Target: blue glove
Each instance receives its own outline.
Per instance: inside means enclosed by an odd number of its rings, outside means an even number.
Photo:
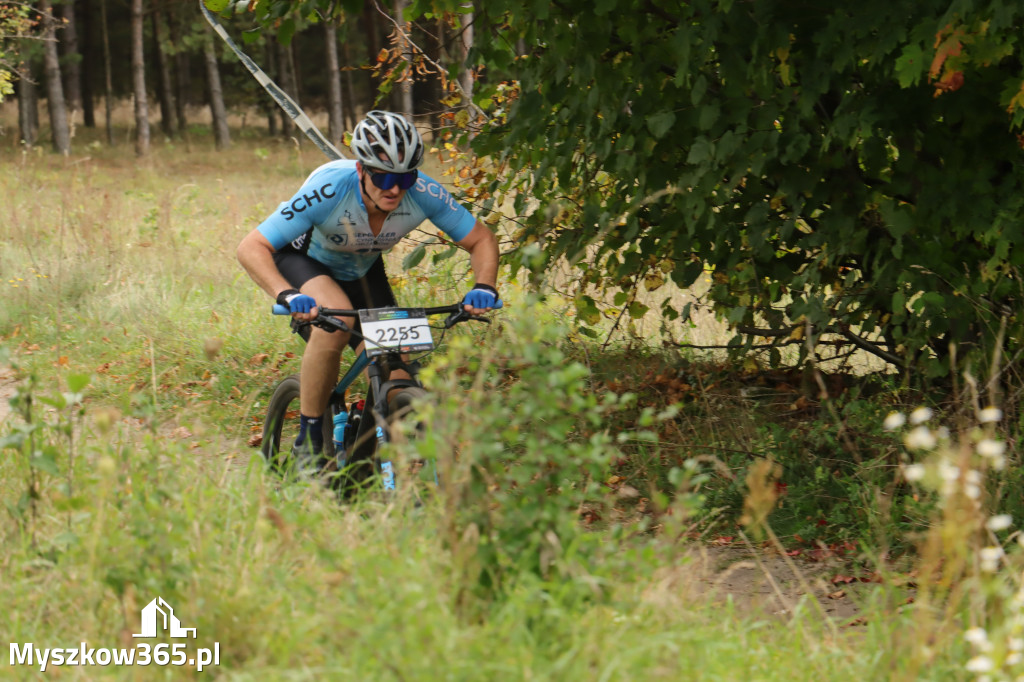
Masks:
[[[292,289],[281,292],[277,297],[278,303],[289,308],[290,312],[295,313],[308,313],[317,306],[315,299],[296,290]]]
[[[476,284],[472,290],[466,294],[461,304],[478,309],[501,307],[501,302],[498,298],[498,293],[496,289],[488,285],[480,284]]]

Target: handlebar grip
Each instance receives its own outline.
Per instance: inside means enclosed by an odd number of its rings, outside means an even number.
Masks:
[[[272,311],[274,315],[290,315],[291,313],[290,308],[286,306],[279,304],[274,303]]]
[[[502,300],[498,299],[493,307],[494,309],[498,309],[503,308],[504,305]]]

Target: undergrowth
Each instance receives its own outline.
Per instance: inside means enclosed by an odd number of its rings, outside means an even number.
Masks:
[[[536,298],[511,281],[502,287],[509,306],[489,328],[458,330],[430,358],[423,376],[438,398],[420,409],[431,425],[427,440],[396,446],[404,456],[434,458],[442,472],[439,485],[388,501],[372,495],[345,506],[319,484],[275,479],[256,455],[263,410],[276,381],[297,371],[302,346],[233,259],[234,244],[271,209],[266,196],[286,196],[320,159],[273,145],[261,152],[161,149],[148,166],[119,165],[105,150],[76,163],[6,150],[0,242],[0,345],[18,383],[10,414],[0,425],[0,494],[6,515],[0,526],[0,630],[19,643],[131,646],[141,607],[157,595],[178,607],[178,617],[224,651],[220,672],[236,679],[309,678],[348,675],[371,679],[919,679],[963,679],[966,665],[1013,670],[1016,633],[1013,532],[990,517],[1023,518],[1013,418],[977,425],[979,391],[962,386],[925,394],[908,390],[905,378],[761,370],[634,342],[601,346],[573,332],[570,300]],[[759,612],[711,590],[694,557],[709,546],[740,546],[777,557],[845,566],[864,617],[844,624],[822,617],[816,588],[784,615]],[[461,294],[465,259],[430,259],[403,273],[400,252],[388,262],[402,303],[445,304]],[[894,427],[893,413],[911,415],[925,403],[932,409],[927,424],[951,423],[929,446],[916,424]],[[68,188],[52,203],[37,202],[38,191],[59,174]],[[1007,466],[966,465],[1001,447]],[[952,537],[967,554],[949,554]]]

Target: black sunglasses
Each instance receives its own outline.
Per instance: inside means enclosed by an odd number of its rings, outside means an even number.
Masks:
[[[390,172],[365,166],[365,170],[369,173],[372,183],[377,187],[383,190],[389,190],[397,185],[400,189],[405,190],[410,188],[415,184],[418,177],[418,170],[402,173]]]

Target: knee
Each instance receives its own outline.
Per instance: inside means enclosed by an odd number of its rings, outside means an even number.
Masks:
[[[347,343],[350,335],[339,331],[331,333],[320,329],[313,329],[310,336],[307,346],[307,350],[314,350],[320,352],[335,352],[340,354],[343,350]]]

